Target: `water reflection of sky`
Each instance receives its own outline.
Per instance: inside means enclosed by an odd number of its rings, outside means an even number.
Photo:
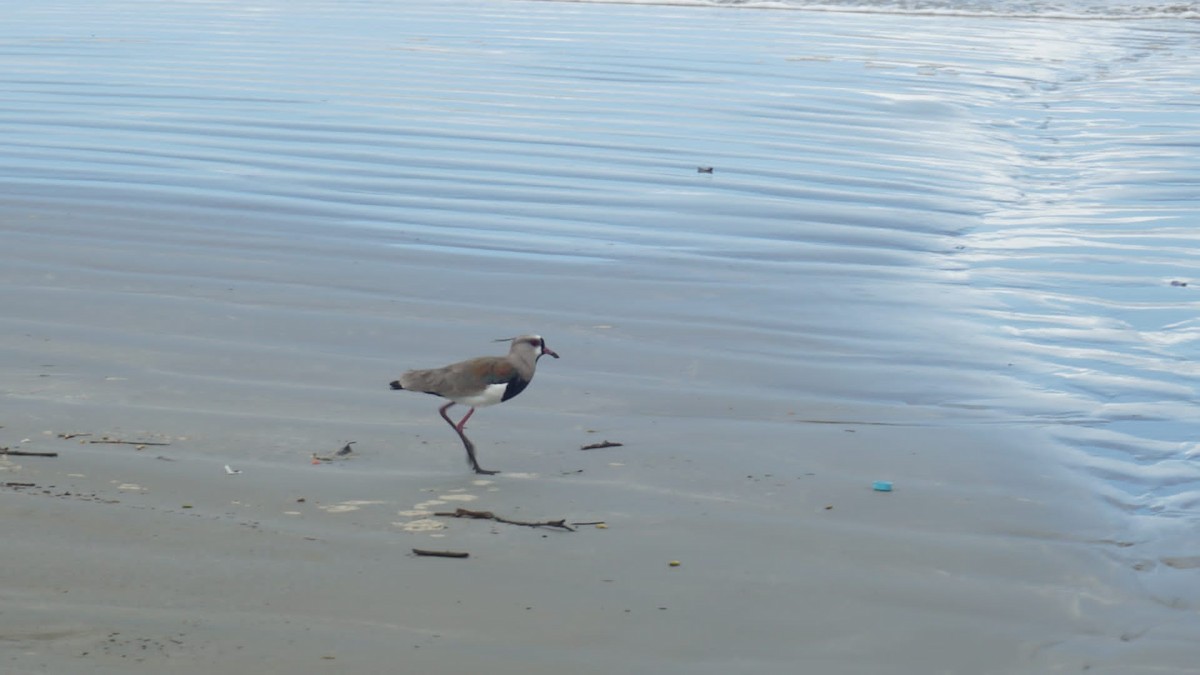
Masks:
[[[1044,86],[1021,122],[1010,127],[1013,146],[1019,153],[1021,196],[989,214],[964,251],[973,283],[1003,300],[1003,308],[988,312],[1012,337],[1012,348],[1028,357],[1027,376],[1032,385],[1067,393],[1064,403],[1095,420],[1084,426],[1056,428],[1054,434],[1086,452],[1079,462],[1121,490],[1113,500],[1132,510],[1194,516],[1200,489],[1200,472],[1184,459],[1195,453],[1196,415],[1200,326],[1196,319],[1200,304],[1191,280],[1200,258],[1193,187],[1200,162],[1188,138],[1200,131],[1199,107],[1182,92],[1195,87],[1196,35],[1133,30],[1112,45],[1128,51],[1114,60],[1093,62],[1094,74]]]
[[[485,261],[497,276],[470,300],[481,305],[513,297],[504,275],[553,269],[560,287],[543,291],[547,310],[620,318],[639,335],[638,349],[656,350],[697,382],[719,381],[752,399],[867,398],[892,417],[1004,419],[1051,428],[1078,464],[1118,489],[1112,500],[1130,510],[1193,515],[1200,476],[1188,461],[1197,454],[1196,393],[1200,246],[1193,194],[1200,174],[1197,33],[1171,22],[1081,22],[857,16],[824,35],[797,13],[728,12],[714,31],[708,12],[678,9],[672,26],[644,26],[633,8],[497,3],[467,35],[448,30],[439,7],[360,4],[353,11],[202,4],[160,7],[143,23],[113,22],[107,10],[81,7],[78,25],[29,5],[1,28],[11,64],[0,109],[0,181],[10,193],[94,209],[155,206],[214,228],[243,227],[268,213],[285,232],[385,244],[419,265],[435,257],[471,269]],[[669,68],[644,69],[645,54]]]

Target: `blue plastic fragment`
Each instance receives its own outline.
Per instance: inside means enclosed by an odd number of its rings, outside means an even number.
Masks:
[[[873,488],[875,491],[888,492],[892,491],[893,485],[891,481],[875,481],[873,484]]]

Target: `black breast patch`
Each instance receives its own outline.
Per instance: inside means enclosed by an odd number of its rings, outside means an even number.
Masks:
[[[529,384],[529,380],[526,380],[518,376],[509,381],[502,397],[501,402],[506,401],[520,394]]]

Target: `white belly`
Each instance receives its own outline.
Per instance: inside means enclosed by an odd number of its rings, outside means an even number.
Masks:
[[[484,390],[472,395],[456,397],[452,399],[454,402],[472,407],[484,407],[500,403],[507,387],[507,384],[493,384],[487,386]]]

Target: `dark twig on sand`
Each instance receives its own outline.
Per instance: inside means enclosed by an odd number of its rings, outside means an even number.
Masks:
[[[8,448],[0,448],[0,454],[7,455],[41,457],[58,457],[58,452],[37,452],[29,451],[11,450]]]
[[[89,433],[59,433],[57,438],[64,439],[72,439],[77,437],[88,436],[93,435]]]
[[[171,443],[163,442],[132,441],[101,439],[99,440],[89,440],[88,443],[93,444],[122,444],[146,446],[167,446]]]
[[[442,557],[449,558],[469,558],[469,552],[442,551],[426,550],[414,548],[412,550],[415,555],[420,556]]]
[[[622,447],[624,443],[616,442],[612,442],[605,440],[605,441],[588,445],[584,445],[579,449],[584,450],[601,449],[615,447]]]
[[[591,521],[587,522],[572,522],[571,525],[576,526],[588,526],[603,525],[607,525],[606,521]]]
[[[530,527],[538,527],[557,528],[569,531],[575,530],[565,523],[565,519],[555,521],[533,522],[511,520],[497,515],[489,511],[475,511],[459,508],[452,512],[437,512],[434,516],[479,519],[487,519],[506,524]]]

